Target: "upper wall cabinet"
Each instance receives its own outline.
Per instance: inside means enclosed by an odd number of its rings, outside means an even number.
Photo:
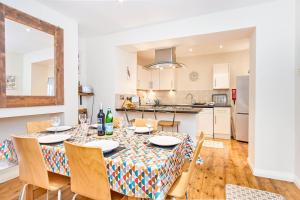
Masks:
[[[142,67],[143,66],[138,66],[137,77],[137,89],[142,90],[168,90],[175,89],[175,73],[174,69],[153,70],[147,70]]]
[[[137,71],[137,89],[142,90],[149,90],[151,87],[151,71],[147,70],[141,66],[138,66]]]
[[[230,68],[228,63],[224,63],[226,64],[214,64],[213,69],[213,89],[229,89],[230,87]]]
[[[0,92],[0,107],[23,107],[53,105],[62,105],[64,102],[64,82],[63,39],[63,30],[56,26],[0,3]]]
[[[174,87],[175,77],[175,73],[174,69],[170,68],[171,69],[167,69],[159,70],[160,75],[159,80],[160,80],[159,85],[160,90],[168,90],[175,89]]]

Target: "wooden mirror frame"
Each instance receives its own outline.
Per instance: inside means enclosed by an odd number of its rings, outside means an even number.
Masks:
[[[0,108],[27,107],[35,106],[58,105],[64,105],[64,51],[64,42],[63,29],[29,15],[21,11],[15,9],[4,4],[0,3]],[[54,58],[55,68],[54,72],[55,76],[55,96],[6,96],[6,82],[5,49],[5,19],[9,19],[18,23],[29,26],[33,28],[47,33],[54,36]]]

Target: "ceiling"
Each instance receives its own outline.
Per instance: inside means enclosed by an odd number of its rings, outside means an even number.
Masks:
[[[153,50],[163,48],[176,47],[176,57],[183,57],[199,55],[204,55],[222,53],[238,51],[245,50],[249,49],[249,39],[254,30],[253,28],[246,28],[248,29],[243,29],[221,32],[180,38],[158,41],[139,44],[130,45],[122,46],[121,48],[127,51],[132,52],[138,52],[138,58],[148,60],[154,60],[155,51]]]
[[[208,13],[237,8],[266,2],[271,0],[36,0],[41,3],[53,8],[61,13],[74,19],[79,23],[79,33],[81,37],[86,37],[111,33],[153,24],[193,17]]]
[[[51,35],[46,33],[22,24],[12,21],[8,19],[5,19],[5,44],[6,52],[23,54],[31,52],[54,47],[54,37]]]

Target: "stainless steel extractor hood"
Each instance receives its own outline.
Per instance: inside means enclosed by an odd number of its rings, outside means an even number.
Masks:
[[[185,65],[181,63],[177,63],[176,60],[176,49],[177,48],[173,47],[172,48],[158,49],[155,50],[155,62],[152,64],[151,64],[144,66],[146,68],[152,70],[156,69],[175,68],[185,67]]]

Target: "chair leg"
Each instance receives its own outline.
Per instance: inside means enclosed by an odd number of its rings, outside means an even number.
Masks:
[[[22,188],[18,199],[20,200],[24,200],[25,192],[26,194],[26,189],[28,185],[29,184],[25,184]]]
[[[185,193],[186,199],[187,200],[188,200],[188,192]]]
[[[61,190],[58,190],[58,198],[56,199],[61,200]]]
[[[74,194],[73,198],[71,199],[74,200],[75,200],[78,194]]]

